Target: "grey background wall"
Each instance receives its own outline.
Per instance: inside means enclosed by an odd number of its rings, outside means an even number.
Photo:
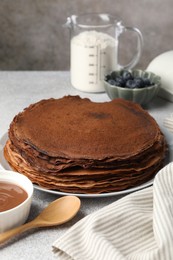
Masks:
[[[70,66],[69,33],[68,29],[64,29],[62,25],[66,21],[66,17],[75,14],[94,12],[107,12],[119,17],[123,20],[125,25],[134,26],[138,27],[142,32],[144,39],[144,47],[141,59],[137,67],[140,68],[145,68],[151,60],[159,54],[169,50],[173,49],[173,0],[82,0],[0,0],[0,70],[68,70]],[[120,51],[120,58],[122,63],[130,59],[134,43],[128,38],[122,39],[122,47]]]

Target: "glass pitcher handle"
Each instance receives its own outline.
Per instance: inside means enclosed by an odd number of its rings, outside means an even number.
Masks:
[[[124,33],[122,32],[128,31],[135,32],[137,36],[137,51],[135,55],[131,61],[126,65],[119,65],[120,69],[130,69],[134,67],[138,63],[142,53],[143,43],[143,38],[142,34],[139,29],[138,29],[134,27],[129,27],[123,26],[121,23],[119,26],[120,31],[119,29],[119,34]]]

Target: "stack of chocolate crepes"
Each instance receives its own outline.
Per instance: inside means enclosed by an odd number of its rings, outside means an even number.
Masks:
[[[163,165],[166,151],[166,144],[165,139],[156,122],[150,115],[137,104],[121,99],[117,99],[109,102],[99,103],[92,102],[88,99],[82,99],[78,96],[66,96],[59,99],[51,99],[43,100],[31,105],[22,112],[15,116],[9,128],[9,138],[4,148],[4,154],[6,159],[12,168],[30,178],[32,182],[44,188],[73,193],[104,193],[124,190],[128,188],[136,186],[145,182],[154,177],[154,176]]]

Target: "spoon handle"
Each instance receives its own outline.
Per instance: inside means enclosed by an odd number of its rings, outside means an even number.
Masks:
[[[0,244],[3,243],[14,236],[28,230],[33,228],[38,227],[40,226],[37,221],[31,221],[29,222],[24,224],[18,227],[12,229],[0,234]]]

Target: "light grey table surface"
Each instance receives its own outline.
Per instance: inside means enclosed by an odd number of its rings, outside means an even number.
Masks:
[[[98,102],[109,101],[109,99],[105,93],[101,93],[95,94],[80,92],[73,88],[70,83],[70,76],[69,72],[24,72],[2,71],[0,74],[0,138],[8,131],[9,125],[15,115],[29,105],[42,99],[46,99],[51,97],[55,98],[59,98],[65,95],[79,95],[82,97],[87,97],[94,101]],[[33,260],[38,259],[47,260],[55,259],[52,250],[52,243],[61,236],[74,224],[82,218],[87,215],[119,199],[122,196],[110,196],[112,197],[98,198],[81,198],[81,208],[77,216],[66,224],[57,227],[40,229],[29,231],[22,234],[11,240],[4,245],[0,247],[0,259],[5,260]],[[163,128],[163,119],[171,113],[173,113],[173,103],[167,101],[159,97],[158,97],[146,108],[156,120],[166,135],[168,142],[172,144],[173,135]],[[34,190],[34,194],[30,214],[28,220],[32,220],[40,211],[52,201],[58,198],[60,196],[54,194],[50,194],[39,190]]]

